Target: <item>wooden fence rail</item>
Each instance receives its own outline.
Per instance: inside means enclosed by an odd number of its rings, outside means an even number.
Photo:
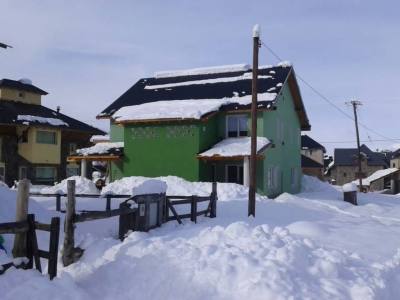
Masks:
[[[104,199],[106,200],[106,210],[111,210],[111,200],[114,199],[127,199],[131,197],[130,195],[119,195],[107,194],[103,195],[95,194],[75,194],[75,197],[83,198],[87,198]],[[45,194],[37,192],[33,192],[35,193],[31,193],[28,195],[35,197],[44,197],[55,198],[56,200],[56,211],[64,213],[67,211],[61,209],[61,199],[67,197],[67,194],[63,193]]]

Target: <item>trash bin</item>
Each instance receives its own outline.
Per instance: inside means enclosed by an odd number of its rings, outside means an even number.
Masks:
[[[354,183],[348,183],[342,186],[343,194],[343,198],[345,202],[348,202],[354,205],[357,205],[357,192],[358,188],[356,184]]]
[[[147,231],[153,228],[161,226],[164,218],[164,208],[166,204],[166,192],[167,186],[165,182],[158,180],[147,180],[137,187],[133,189],[132,193],[133,195],[132,200],[138,204],[138,210],[136,220],[136,230],[141,231]]]

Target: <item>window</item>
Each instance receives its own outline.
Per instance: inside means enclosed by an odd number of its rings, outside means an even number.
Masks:
[[[3,147],[2,148],[3,142],[2,144],[3,140],[1,136],[0,138],[0,162],[3,161],[2,153]]]
[[[19,180],[24,179],[28,178],[27,177],[27,167],[23,166],[19,167]]]
[[[248,130],[247,123],[248,119],[247,116],[243,115],[227,115],[227,125],[226,136],[229,137],[238,137],[247,136],[248,134]]]
[[[19,92],[18,95],[20,98],[24,98],[25,97],[25,93],[23,92]]]
[[[36,167],[35,170],[35,180],[39,182],[46,182],[46,183],[50,182],[54,182],[56,175],[56,168],[54,167]]]
[[[297,185],[297,169],[295,168],[291,168],[291,186],[294,187]]]
[[[20,136],[18,136],[18,143],[28,143],[28,129],[27,129],[23,131],[22,132]]]
[[[343,174],[343,177],[347,177],[347,173],[345,171]]]
[[[66,176],[67,178],[72,176],[79,175],[79,166],[75,164],[68,164],[66,168]]]
[[[51,144],[56,145],[57,143],[57,132],[52,131],[48,131],[38,130],[36,134],[36,142],[40,144]]]
[[[226,168],[226,182],[233,183],[243,184],[243,166],[237,165],[227,165]]]
[[[70,155],[74,153],[75,153],[75,152],[77,149],[77,144],[75,143],[69,143],[69,153]]]

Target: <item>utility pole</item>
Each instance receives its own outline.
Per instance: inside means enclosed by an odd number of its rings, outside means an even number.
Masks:
[[[248,216],[252,216],[255,217],[255,208],[256,204],[255,200],[256,192],[256,166],[257,144],[257,95],[258,91],[257,87],[258,75],[258,59],[260,43],[260,27],[257,23],[253,28],[253,56],[252,79],[252,94],[251,117],[251,145],[250,168],[250,176],[249,193],[248,212]]]
[[[357,110],[357,106],[358,106],[362,105],[361,101],[352,100],[350,103],[353,107],[354,117],[356,132],[357,143],[358,155],[358,171],[359,187],[359,191],[361,192],[363,191],[362,180],[362,164],[361,159],[362,161],[360,146],[359,132],[358,123]]]

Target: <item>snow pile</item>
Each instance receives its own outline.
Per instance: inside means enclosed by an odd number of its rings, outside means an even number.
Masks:
[[[212,184],[209,182],[193,182],[187,181],[179,177],[173,176],[159,177],[153,178],[137,176],[130,177],[125,177],[119,180],[117,180],[107,185],[102,189],[101,194],[115,194],[130,195],[133,189],[139,186],[144,182],[150,179],[154,179],[162,181],[167,184],[167,195],[173,195],[188,196],[192,195],[203,196],[209,196],[212,190]],[[248,189],[242,185],[231,183],[218,183],[217,186],[218,200],[223,201],[228,201],[246,198],[248,195]],[[257,195],[257,199],[268,199],[264,196]]]
[[[8,185],[7,184],[0,180],[0,187],[3,187],[8,188]]]
[[[54,126],[69,126],[69,124],[59,119],[55,118],[48,118],[36,116],[28,115],[18,115],[17,118],[18,121],[21,121],[29,123],[30,122],[35,122],[44,124],[48,124]]]
[[[252,78],[252,74],[251,72],[247,72],[243,74],[244,75],[229,77],[224,77],[209,79],[196,80],[192,80],[181,82],[172,83],[155,85],[147,85],[146,84],[145,89],[155,90],[156,89],[166,88],[170,88],[182,86],[195,85],[199,85],[216,83],[227,82],[233,82],[241,80],[251,80]],[[258,75],[259,80],[260,79],[268,79],[273,78],[272,76],[268,75]]]
[[[109,142],[110,140],[110,136],[108,135],[93,135],[90,140],[90,142],[94,143],[103,142]]]
[[[336,192],[336,190],[333,186],[326,182],[324,182],[319,179],[315,177],[306,175],[302,175],[302,192],[310,193],[315,192],[328,192],[326,193],[332,192]]]
[[[344,184],[342,187],[343,192],[353,192],[358,190],[357,185],[354,183],[346,183],[348,184]]]
[[[251,104],[252,98],[250,94],[242,97],[227,97],[219,99],[200,99],[180,100],[160,101],[122,107],[113,114],[113,118],[117,121],[142,120],[165,119],[199,119],[206,114],[214,111],[218,111],[222,106],[230,104],[248,105]],[[258,95],[258,101],[273,101],[276,97],[277,93],[262,93]]]
[[[75,189],[76,194],[99,194],[99,191],[94,183],[90,180],[84,177],[78,176],[73,176],[63,180],[59,183],[54,185],[54,186],[42,188],[40,193],[47,194],[66,194],[67,192],[67,184],[68,180],[75,180],[76,191]]]
[[[251,137],[242,137],[238,138],[228,138],[223,140],[215,145],[210,149],[198,155],[201,157],[207,157],[220,156],[224,157],[245,156],[250,156],[251,152]],[[267,138],[263,137],[257,137],[257,152],[258,152],[267,146],[270,142]]]
[[[167,190],[167,185],[164,181],[152,179],[145,181],[141,184],[137,186],[132,189],[132,196],[142,195],[151,194],[165,194]]]
[[[183,76],[201,75],[208,74],[213,74],[233,72],[247,71],[252,68],[247,64],[235,64],[233,65],[226,65],[222,66],[206,67],[198,68],[182,70],[164,71],[155,72],[154,77],[157,78],[163,78]]]
[[[112,142],[114,143],[106,142],[100,142],[90,147],[78,149],[77,148],[76,153],[85,156],[97,154],[108,154],[112,149],[123,148],[124,146],[124,142]]]
[[[362,182],[363,186],[368,186],[375,181],[394,173],[398,172],[400,170],[396,168],[389,168],[387,169],[379,170],[370,175],[369,177],[362,179]],[[358,185],[359,185],[359,180],[356,180],[352,182]]]

